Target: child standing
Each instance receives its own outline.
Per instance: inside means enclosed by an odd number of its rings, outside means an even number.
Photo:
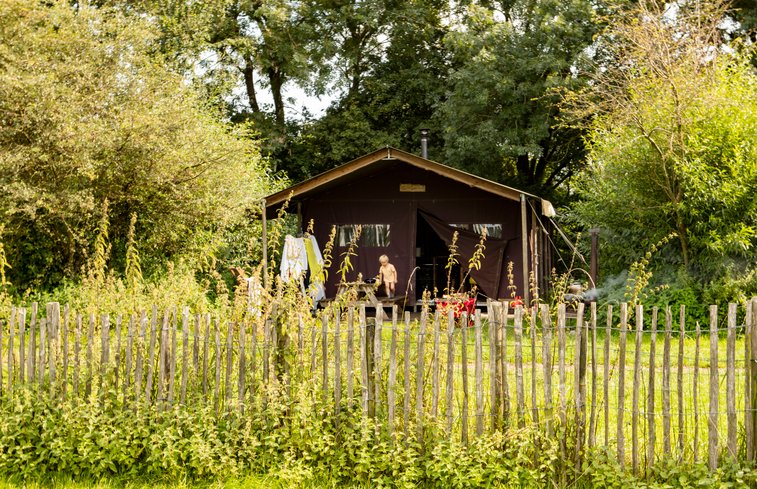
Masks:
[[[395,285],[397,281],[397,273],[395,267],[389,263],[388,255],[382,255],[379,257],[380,267],[380,273],[379,271],[380,278],[385,287],[387,297],[393,298],[395,293]]]

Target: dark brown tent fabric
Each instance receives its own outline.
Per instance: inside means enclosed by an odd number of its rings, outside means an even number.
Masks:
[[[398,272],[397,295],[403,295],[408,285],[409,276],[413,266],[414,235],[415,223],[414,217],[415,211],[412,203],[399,201],[392,202],[356,201],[348,201],[323,199],[315,202],[309,202],[305,219],[316,219],[316,236],[322,248],[327,241],[331,225],[374,224],[388,224],[390,228],[390,244],[384,247],[371,247],[362,243],[356,251],[358,256],[351,257],[352,270],[346,274],[346,281],[354,281],[359,273],[366,279],[377,276],[379,271],[379,257],[385,253]],[[327,296],[332,297],[336,294],[338,284],[341,279],[338,272],[347,248],[337,244],[334,249],[333,264],[330,271],[326,289]]]
[[[487,296],[495,298],[500,297],[500,289],[503,257],[509,240],[487,237],[485,244],[484,257],[480,269],[471,271],[471,276],[475,281],[480,291]],[[427,211],[420,209],[418,211],[419,216],[425,220],[448,247],[452,242],[454,232],[458,231],[458,237],[456,243],[460,256],[458,260],[466,270],[468,262],[473,255],[476,246],[480,240],[480,236],[473,232],[452,226]]]

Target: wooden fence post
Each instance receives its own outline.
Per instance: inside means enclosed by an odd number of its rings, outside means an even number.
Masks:
[[[502,317],[498,324],[498,332],[497,336],[498,346],[498,359],[500,367],[498,371],[500,392],[498,396],[501,402],[502,423],[505,427],[509,426],[510,405],[509,384],[508,376],[507,343],[507,330],[509,315],[509,303],[505,300],[502,304],[501,313]]]
[[[114,361],[115,365],[114,372],[114,390],[113,388],[114,395],[116,398],[119,388],[120,376],[121,352],[121,337],[122,321],[123,319],[122,314],[118,314],[116,318],[116,326],[115,331],[116,343],[116,347],[114,355]]]
[[[222,359],[221,354],[221,346],[220,329],[218,320],[216,317],[214,320],[215,346],[215,376],[213,402],[214,400],[214,411],[216,416],[219,416],[220,402],[220,394],[221,372],[221,363]]]
[[[329,367],[328,360],[328,312],[324,311],[321,317],[321,346],[322,368],[322,397],[325,402],[328,397],[328,371]]]
[[[727,338],[727,390],[726,394],[727,412],[727,418],[728,454],[734,462],[737,457],[737,417],[735,397],[735,344],[737,313],[737,304],[731,302],[728,307]]]
[[[597,361],[596,357],[597,327],[597,302],[591,302],[591,318],[590,322],[591,334],[591,368],[592,374],[591,397],[591,405],[589,427],[589,439],[588,444],[591,449],[596,445],[596,414],[597,392]]]
[[[351,411],[354,399],[354,307],[349,307],[347,314],[348,325],[347,326],[347,406]]]
[[[468,408],[469,394],[468,390],[467,349],[467,340],[468,318],[467,314],[465,312],[461,319],[461,324],[460,328],[461,332],[461,367],[463,396],[462,401],[461,426],[461,441],[463,445],[468,446]]]
[[[157,337],[157,327],[158,313],[157,306],[153,305],[151,317],[150,321],[151,325],[147,369],[147,374],[145,392],[145,397],[147,404],[150,404],[152,399],[153,382],[155,363],[155,352]],[[90,352],[88,345],[88,356]]]
[[[338,429],[341,406],[341,381],[341,320],[339,311],[335,309],[334,314],[334,393],[335,415],[335,423]]]
[[[7,375],[8,379],[8,385],[7,390],[12,393],[13,387],[14,348],[14,334],[17,310],[15,307],[12,307],[9,322],[9,331],[8,340],[9,344],[8,353]],[[0,336],[0,391],[2,388],[3,383],[2,372],[2,347],[3,339],[1,334]],[[0,331],[2,331],[2,322],[0,322]]]
[[[522,429],[525,425],[525,400],[523,374],[522,345],[523,315],[523,306],[518,305],[515,309],[514,327],[515,349],[515,368],[516,390],[517,410],[518,426]]]
[[[752,313],[753,307],[757,305],[756,300],[748,300],[746,306],[746,311],[744,335],[744,382],[745,396],[744,423],[746,439],[746,457],[747,461],[753,461],[753,439],[751,389],[751,343]]]
[[[373,332],[373,367],[372,365],[373,381],[374,415],[381,412],[381,390],[382,382],[381,375],[383,359],[382,329],[384,316],[383,305],[379,302],[376,308],[375,326]]]
[[[536,361],[537,357],[536,346],[536,331],[537,317],[539,312],[537,304],[531,307],[530,328],[531,354],[531,390],[532,412],[532,423],[539,424],[539,409],[537,397],[537,373]]]
[[[225,400],[225,407],[228,412],[231,408],[232,384],[231,380],[233,368],[233,341],[235,322],[229,321],[227,325],[226,347],[225,351],[226,357],[226,364],[224,388]]]
[[[55,391],[56,375],[57,347],[57,337],[60,321],[60,304],[56,302],[51,302],[46,305],[48,323],[49,329],[48,376],[50,387],[50,393],[52,397]],[[13,349],[13,345],[11,344],[11,350]]]
[[[455,324],[454,313],[450,309],[447,319],[448,329],[447,334],[448,338],[447,363],[446,393],[446,407],[447,429],[448,436],[451,436],[454,417],[453,412],[453,399],[454,367],[454,328]]]
[[[714,471],[718,465],[718,420],[719,386],[718,351],[718,309],[716,305],[710,305],[710,353],[709,362],[710,366],[709,387],[708,445],[708,459],[710,471]]]
[[[188,372],[188,364],[190,360],[189,353],[189,343],[190,313],[189,308],[185,306],[182,310],[182,359],[180,404],[185,406],[187,394]],[[240,361],[240,369],[243,373],[243,361]],[[243,384],[243,380],[239,383]]]
[[[403,402],[403,429],[406,435],[409,433],[410,407],[410,401],[411,397],[410,390],[410,345],[411,341],[410,320],[410,313],[406,311],[404,320],[403,351],[403,387],[404,391]]]
[[[158,356],[158,369],[157,396],[156,400],[162,407],[167,397],[166,394],[165,383],[168,367],[166,364],[168,354],[170,326],[170,309],[166,308],[164,312],[162,324],[160,332],[160,342]]]
[[[617,448],[618,461],[622,469],[625,465],[625,442],[624,429],[625,397],[625,366],[626,348],[628,320],[627,303],[620,303],[620,333],[619,346],[618,369],[618,391],[617,436],[616,440]]]
[[[751,300],[752,304],[750,318],[751,318],[750,335],[750,356],[749,360],[750,384],[750,421],[749,426],[751,429],[751,436],[750,438],[752,450],[752,456],[751,460],[755,461],[755,454],[757,446],[757,296]]]
[[[0,392],[2,392],[3,381],[2,370],[3,351],[2,348],[4,342],[3,333],[3,323],[0,319]],[[10,320],[9,322],[11,330],[14,328],[15,317],[16,313],[16,308],[12,306]],[[12,387],[12,377],[13,376],[9,375],[10,379],[8,388],[9,392]],[[11,370],[11,363],[9,358],[8,366],[8,370]]]
[[[86,359],[87,373],[85,391],[85,395],[88,399],[91,395],[93,376],[94,378],[93,353],[94,334],[95,322],[95,313],[90,313],[89,317],[87,341]],[[29,372],[33,375],[36,352],[30,352],[30,359],[32,362],[32,367]],[[33,339],[32,341],[32,347],[33,345]]]
[[[125,405],[127,403],[129,396],[133,357],[135,322],[135,317],[132,313],[129,318],[125,356],[125,367],[123,387],[123,391],[122,395]]]
[[[138,403],[141,398],[142,393],[143,361],[144,352],[146,351],[146,344],[145,340],[146,336],[146,329],[148,321],[146,314],[146,311],[142,310],[140,315],[139,326],[135,346],[136,351],[135,366],[134,391],[134,398]]]
[[[641,380],[641,354],[642,338],[644,326],[643,309],[643,305],[637,305],[635,310],[636,314],[636,326],[634,358],[633,398],[632,413],[632,468],[634,474],[639,474],[639,456],[638,452],[639,444],[638,430],[639,414],[639,399]]]
[[[547,436],[550,437],[554,434],[552,425],[553,419],[552,394],[552,358],[551,345],[552,333],[551,328],[549,306],[545,304],[541,304],[541,319],[543,331],[543,348],[542,353],[543,359],[544,383],[545,415],[545,419]]]
[[[423,445],[424,413],[424,378],[425,356],[424,349],[428,318],[428,309],[424,308],[421,314],[421,320],[419,326],[418,344],[416,368],[416,418],[417,440],[422,449]]]
[[[204,318],[205,330],[203,338],[203,349],[202,372],[202,380],[203,400],[207,402],[208,390],[208,373],[209,363],[210,347],[211,327],[212,323],[210,314],[205,314]]]
[[[172,313],[172,319],[170,327],[171,337],[171,342],[170,349],[165,350],[168,355],[167,362],[168,386],[168,405],[169,407],[173,405],[174,397],[174,391],[177,356],[177,307],[174,305]]]
[[[77,312],[76,319],[76,327],[74,339],[74,357],[72,397],[74,398],[78,398],[79,392],[80,362],[81,335],[82,325],[82,315]]]
[[[239,412],[244,414],[244,406],[246,379],[246,319],[241,319],[239,323],[239,348],[238,367],[237,398]],[[188,347],[188,341],[187,328],[184,329],[183,344],[182,388],[181,401],[182,405],[185,401],[186,393],[186,370]],[[185,323],[185,326],[189,324]]]
[[[438,308],[436,309],[434,317],[433,334],[433,339],[432,380],[432,410],[431,415],[433,420],[436,421],[438,413],[439,402],[440,376],[440,346],[441,314]]]
[[[679,336],[677,370],[677,380],[678,434],[678,439],[679,461],[682,461],[684,456],[684,420],[683,397],[683,373],[684,351],[685,329],[685,306],[681,304],[679,315]]]
[[[650,470],[654,462],[656,433],[655,426],[655,397],[656,349],[657,324],[658,316],[658,308],[654,306],[652,317],[650,336],[649,371],[647,399],[647,461],[647,470]]]
[[[28,380],[30,384],[35,380],[36,376],[35,370],[36,366],[36,360],[37,356],[36,351],[36,336],[37,324],[38,302],[33,302],[32,306],[30,324],[30,335],[28,361]],[[87,395],[89,395],[89,389],[88,387]]]
[[[490,300],[487,303],[489,337],[489,373],[490,395],[490,406],[491,426],[492,432],[496,431],[499,425],[498,421],[499,405],[500,405],[498,397],[499,390],[497,385],[499,378],[498,372],[499,364],[497,357],[497,344],[498,305]]]
[[[604,441],[605,447],[609,446],[609,386],[610,364],[610,343],[612,336],[613,306],[608,304],[607,309],[606,330],[604,343],[603,360],[604,363],[603,368],[603,393],[604,429]]]
[[[574,391],[575,407],[576,436],[575,453],[575,472],[580,475],[581,469],[583,452],[585,441],[585,426],[586,408],[585,403],[586,383],[585,379],[587,362],[586,333],[586,329],[584,324],[585,304],[581,301],[577,307],[575,348],[576,348],[574,357],[575,369]]]
[[[396,399],[395,392],[396,384],[397,362],[396,356],[397,346],[397,316],[398,310],[395,304],[392,309],[392,324],[389,360],[388,384],[387,389],[387,406],[388,410],[387,419],[387,430],[389,435],[393,442],[395,441],[394,429],[395,419],[395,407]]]
[[[361,304],[359,315],[360,345],[361,385],[361,401],[363,417],[365,418],[368,416],[369,394],[368,356],[367,347],[367,323],[365,315],[365,306]]]
[[[671,442],[670,438],[671,428],[670,401],[670,354],[672,330],[672,309],[667,305],[665,313],[665,331],[664,336],[663,359],[662,393],[663,411],[663,451],[666,455],[671,453]]]
[[[477,309],[475,312],[475,320],[474,324],[475,330],[475,374],[476,408],[476,433],[477,437],[483,436],[484,422],[484,409],[483,386],[483,355],[482,342],[481,319],[481,311]]]
[[[376,414],[376,399],[375,394],[377,387],[376,382],[377,366],[375,360],[376,322],[374,317],[374,321],[370,322],[366,321],[366,373],[368,408],[368,417],[375,420]]]
[[[693,396],[694,428],[693,457],[694,462],[698,462],[699,428],[699,401],[698,397],[699,387],[699,368],[701,331],[699,322],[697,320],[695,328],[695,352],[693,376]]]

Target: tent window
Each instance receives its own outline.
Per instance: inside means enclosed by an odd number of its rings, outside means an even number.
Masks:
[[[452,227],[454,227],[474,232],[476,234],[480,235],[483,233],[483,229],[486,229],[487,237],[491,238],[502,239],[502,224],[480,223],[469,224],[465,224],[451,224]]]
[[[362,231],[359,243],[360,247],[386,247],[390,245],[390,224],[362,224]],[[337,238],[338,246],[343,247],[348,246],[354,235],[358,225],[354,224],[342,225],[338,226]]]

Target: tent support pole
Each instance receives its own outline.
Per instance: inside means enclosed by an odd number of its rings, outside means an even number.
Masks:
[[[527,204],[525,194],[521,193],[520,197],[521,205],[521,237],[522,259],[523,298],[524,306],[527,307],[530,305],[529,274],[528,232],[527,221]]]
[[[262,231],[262,276],[263,286],[265,290],[268,290],[268,274],[267,249],[268,245],[267,240],[267,228],[266,205],[266,200],[261,198]]]

